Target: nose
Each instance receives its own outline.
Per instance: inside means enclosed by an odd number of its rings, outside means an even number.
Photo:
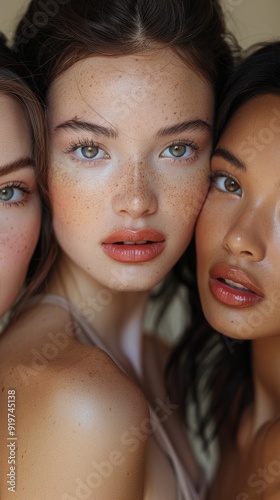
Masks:
[[[255,210],[251,210],[237,216],[235,221],[230,226],[223,241],[223,245],[226,250],[235,257],[257,262],[264,259],[266,252],[267,226],[257,209]]]
[[[112,204],[114,212],[119,215],[128,215],[133,219],[145,216],[151,215],[156,212],[158,205],[158,200],[156,192],[158,187],[153,176],[148,174],[146,165],[140,162],[126,168],[123,176],[118,180],[115,193],[113,197]]]

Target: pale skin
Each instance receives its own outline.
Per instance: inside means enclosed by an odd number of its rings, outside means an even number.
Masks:
[[[69,314],[58,307],[39,305],[20,317],[20,325],[7,332],[3,339],[2,355],[5,360],[8,352],[14,352],[13,360],[6,362],[4,374],[9,372],[5,383],[18,388],[18,433],[21,437],[21,447],[18,453],[18,488],[15,498],[29,500],[34,493],[47,499],[60,498],[79,498],[78,483],[81,478],[90,490],[87,498],[124,500],[176,498],[176,481],[168,459],[148,431],[142,431],[149,418],[147,400],[156,408],[184,466],[195,484],[199,484],[200,472],[190,457],[190,449],[176,408],[159,409],[158,402],[166,399],[163,383],[163,370],[168,352],[162,344],[143,335],[143,317],[151,289],[162,280],[185,250],[192,236],[194,224],[207,192],[213,106],[212,88],[205,79],[175,56],[168,48],[131,56],[109,57],[92,57],[76,63],[55,79],[49,90],[48,115],[52,153],[49,183],[55,232],[62,250],[62,257],[48,287],[48,292],[64,296],[82,312],[91,311],[85,316],[127,372],[127,377],[101,349],[82,345],[74,336],[70,337],[67,347],[35,374],[19,371],[19,364],[30,367],[35,351],[41,353],[49,339],[49,334],[63,332],[70,319]],[[136,231],[148,228],[160,233],[164,241],[162,253],[144,262],[125,263],[113,259],[103,251],[103,243],[112,233],[125,229]],[[87,477],[97,469],[92,464],[107,462],[113,451],[119,452],[111,472],[97,487]],[[99,300],[107,294],[107,305],[102,307]],[[126,442],[132,431],[134,444]],[[9,497],[3,488],[3,500]],[[35,428],[34,440],[29,438]]]
[[[0,317],[8,310],[16,299],[23,286],[29,263],[38,241],[41,219],[40,202],[36,187],[35,176],[31,158],[31,139],[24,115],[19,105],[7,95],[0,92],[0,226],[1,235],[0,240]]]
[[[237,111],[225,129],[214,153],[211,168],[214,176],[211,189],[197,225],[198,282],[203,309],[207,319],[214,328],[235,340],[250,339],[252,346],[252,365],[254,388],[254,400],[242,416],[235,442],[226,437],[226,430],[221,441],[221,462],[210,495],[210,500],[258,500],[278,500],[280,488],[280,448],[279,431],[280,427],[279,314],[280,284],[279,247],[280,237],[279,186],[280,122],[278,112],[280,101],[279,96],[266,95],[257,97],[248,102]],[[252,284],[244,288],[255,287],[254,293],[243,291],[239,285],[246,285],[232,275],[227,287],[218,282],[213,288],[213,271],[221,265],[246,274]],[[237,305],[236,301],[243,302],[243,306]]]

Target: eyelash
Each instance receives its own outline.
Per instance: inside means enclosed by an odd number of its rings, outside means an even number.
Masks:
[[[192,141],[186,140],[181,140],[179,141],[174,141],[162,151],[161,155],[166,150],[175,146],[185,146],[191,148],[194,152],[194,156],[189,158],[179,157],[175,158],[167,157],[161,157],[178,162],[179,161],[194,161],[196,158],[196,153],[200,149],[198,144]],[[99,144],[89,139],[84,140],[72,141],[69,145],[62,153],[67,154],[75,153],[78,149],[86,147],[97,148],[101,149],[105,151],[103,147]],[[89,163],[93,165],[94,161],[98,161],[98,159],[82,159],[74,157],[73,160],[77,161],[81,161],[84,163]]]
[[[82,140],[84,141],[78,140],[77,142],[73,141],[70,144],[67,149],[63,151],[64,153],[69,154],[76,151],[78,148],[87,147],[96,147],[100,146],[96,143],[88,139]]]
[[[230,191],[225,189],[224,191],[218,187],[214,184],[216,180],[222,178],[226,180],[227,179],[233,180],[239,187],[238,190],[242,190],[241,189],[240,183],[235,179],[235,177],[227,173],[220,171],[211,171],[209,175],[210,185],[210,189],[213,187],[220,192],[239,195],[240,197],[240,193],[237,193],[237,191]]]
[[[168,157],[164,157],[170,159],[177,162],[180,161],[185,161],[183,162],[189,161],[193,161],[197,158],[197,153],[200,149],[198,144],[192,141],[186,140],[178,140],[180,141],[175,141],[165,148],[164,151],[171,148],[175,146],[184,146],[193,150],[194,154],[193,156],[189,157],[173,157],[175,158]]]
[[[3,201],[0,197],[0,202],[4,208],[18,207],[24,205],[29,201],[27,196],[25,195],[29,195],[31,194],[31,190],[25,187],[22,182],[21,182],[11,181],[13,182],[9,182],[2,186],[0,186],[0,195],[1,197],[1,192],[6,189],[16,189],[20,190],[23,194],[23,198],[18,201]]]
[[[97,143],[89,139],[85,139],[85,140],[72,141],[69,145],[63,152],[63,153],[68,154],[74,153],[80,148],[88,147],[93,148],[98,148],[104,150],[99,143]],[[98,160],[93,159],[89,159],[87,160],[86,158],[82,159],[74,157],[73,156],[73,160],[77,161],[81,161],[84,163],[88,163],[93,164],[93,162]]]

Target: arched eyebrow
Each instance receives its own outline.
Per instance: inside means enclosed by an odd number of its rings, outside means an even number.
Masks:
[[[76,118],[64,122],[60,124],[55,127],[54,131],[71,129],[72,130],[81,130],[91,132],[98,135],[103,135],[109,138],[113,138],[114,139],[118,137],[118,133],[112,128],[99,125],[98,124],[76,119]],[[211,132],[212,128],[211,125],[203,120],[197,119],[199,120],[193,120],[185,121],[169,126],[163,127],[156,133],[156,137],[163,137],[181,133],[188,130],[194,131],[198,130],[203,131],[207,131]]]
[[[27,167],[33,167],[34,164],[32,159],[28,157],[20,159],[3,165],[0,164],[0,176],[3,176]]]
[[[93,123],[76,119],[71,119],[60,124],[55,127],[54,131],[61,130],[61,129],[65,130],[69,129],[74,130],[81,130],[91,132],[98,135],[102,135],[111,138],[117,138],[118,134],[113,128],[103,126]]]
[[[211,132],[212,128],[210,124],[203,120],[199,119],[195,120],[191,120],[180,122],[180,123],[169,126],[164,127],[159,130],[156,135],[158,137],[163,137],[176,134],[181,133],[185,131],[207,131]]]
[[[230,151],[223,148],[218,148],[212,153],[212,158],[215,157],[221,158],[228,162],[235,167],[245,172],[247,171],[245,164],[235,155],[231,152]]]

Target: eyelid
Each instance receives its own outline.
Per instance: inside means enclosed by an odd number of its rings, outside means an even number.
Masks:
[[[106,150],[106,148],[101,144],[90,139],[86,138],[87,139],[79,139],[71,141],[67,148],[61,151],[66,154],[70,154],[84,147],[88,147],[97,148],[105,152],[107,158],[109,158],[110,157]],[[86,157],[84,161],[87,161]],[[90,160],[93,161],[94,159]]]
[[[4,185],[0,185],[0,192],[5,189],[12,189],[17,190],[21,192],[21,197],[17,200],[12,201],[8,200],[7,201],[3,200],[2,201],[0,197],[0,203],[3,207],[8,208],[13,206],[17,206],[22,205],[28,202],[28,195],[31,195],[33,192],[33,190],[27,187],[20,181],[10,181],[2,184]]]
[[[224,193],[240,196],[242,195],[242,189],[240,182],[235,178],[235,176],[226,172],[220,171],[210,171],[209,177],[210,181],[210,190],[213,186],[217,191]],[[223,189],[218,186],[216,181],[221,178],[226,179],[230,179],[234,181],[239,187],[236,191],[230,191],[225,188]],[[241,191],[241,193],[238,193],[238,191]]]
[[[200,149],[199,148],[198,144],[190,140],[175,140],[165,147],[160,154],[160,157],[165,158],[171,159],[173,160],[180,161],[192,160],[196,156],[196,152]],[[175,146],[184,146],[191,149],[193,153],[187,156],[177,156],[179,157],[173,156],[168,156],[163,154],[165,151]]]
[[[63,154],[68,155],[71,161],[78,163],[82,166],[86,167],[89,166],[91,167],[96,165],[100,165],[100,161],[107,160],[111,158],[106,149],[102,144],[98,143],[87,137],[83,139],[78,138],[73,140],[68,143],[67,147],[61,150]],[[99,158],[96,157],[88,158],[79,155],[77,150],[88,147],[98,148],[99,152],[101,151],[105,152],[103,156]]]

